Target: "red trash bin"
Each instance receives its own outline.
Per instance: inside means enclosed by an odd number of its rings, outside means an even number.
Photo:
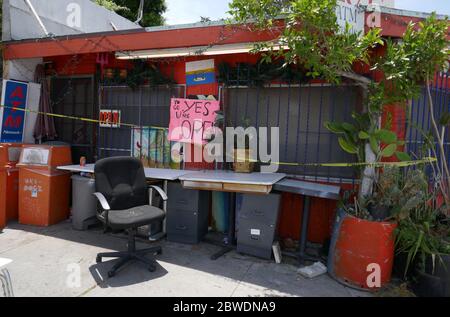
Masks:
[[[20,152],[22,148],[22,144],[1,143],[0,146],[0,230],[5,227],[8,221],[18,219],[18,170],[16,166],[20,156]]]
[[[70,214],[70,207],[71,173],[57,170],[58,166],[68,165],[72,164],[71,159],[71,151],[69,146],[24,146],[20,158],[19,164],[16,165],[19,167],[19,223],[27,225],[41,226],[46,227],[56,224],[68,218]]]

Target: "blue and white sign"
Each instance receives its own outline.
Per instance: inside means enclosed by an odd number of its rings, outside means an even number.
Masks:
[[[213,59],[209,60],[205,60],[192,62],[186,62],[186,85],[189,86],[211,84],[216,82],[215,65],[214,60]]]
[[[344,1],[342,0],[337,2],[336,13],[338,25],[340,26],[341,30],[345,30],[347,23],[350,27],[351,32],[364,35],[365,10],[357,4],[358,0],[350,0]]]
[[[11,143],[19,143],[23,141],[24,130],[26,114],[25,112],[18,109],[26,109],[27,105],[28,89],[28,84],[26,83],[9,80],[4,80],[3,83],[1,105],[5,107],[0,108],[0,123],[1,125],[0,142]]]

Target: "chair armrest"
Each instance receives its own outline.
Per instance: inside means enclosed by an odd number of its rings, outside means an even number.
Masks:
[[[110,211],[111,209],[108,202],[105,197],[102,193],[94,193],[93,195],[97,198],[101,205],[103,210],[106,211]]]
[[[152,190],[153,189],[157,191],[163,200],[163,201],[167,201],[168,200],[168,196],[167,195],[161,188],[157,186],[152,185],[148,187],[150,188],[148,189]]]

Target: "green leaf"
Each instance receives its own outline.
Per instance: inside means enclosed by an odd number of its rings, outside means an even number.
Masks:
[[[363,131],[360,131],[359,135],[359,139],[363,140],[367,140],[371,137],[370,136],[367,132]]]
[[[446,112],[441,116],[440,121],[440,125],[445,126],[446,126],[450,125],[450,113]]]
[[[346,132],[344,128],[343,129],[342,124],[338,123],[330,122],[326,122],[324,125],[326,129],[327,129],[331,132],[337,134],[342,134]]]
[[[372,151],[376,154],[380,153],[379,152],[379,145],[377,140],[374,136],[370,136],[369,140]]]
[[[358,153],[358,149],[357,146],[352,143],[341,137],[340,139],[339,137],[339,143],[342,149],[348,153],[351,154],[356,154]]]
[[[392,157],[395,153],[397,149],[397,144],[391,144],[382,150],[381,155],[383,157],[388,158]]]
[[[397,142],[397,136],[394,132],[387,130],[383,129],[381,130],[380,130],[376,133],[378,138],[385,144],[388,145],[392,144]]]
[[[346,122],[342,123],[342,128],[347,131],[350,132],[354,132],[356,131],[356,127],[353,125],[349,123],[344,123]]]
[[[396,152],[395,154],[397,158],[398,159],[403,162],[407,162],[412,161],[411,156],[404,152]]]

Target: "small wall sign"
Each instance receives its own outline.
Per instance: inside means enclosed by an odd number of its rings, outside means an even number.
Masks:
[[[105,128],[120,128],[121,124],[121,111],[119,110],[100,110],[100,114],[99,119],[100,123],[100,127]]]

